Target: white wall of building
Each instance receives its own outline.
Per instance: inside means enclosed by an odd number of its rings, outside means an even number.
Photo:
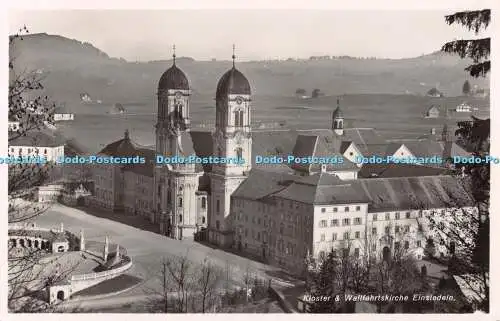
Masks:
[[[9,155],[17,157],[18,156],[34,156],[45,157],[47,161],[56,161],[60,157],[64,157],[64,145],[60,146],[52,147],[44,147],[22,146],[9,146]]]

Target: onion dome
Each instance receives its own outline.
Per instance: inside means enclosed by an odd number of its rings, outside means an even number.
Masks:
[[[222,76],[219,81],[217,86],[216,95],[216,100],[227,98],[228,95],[251,95],[251,88],[248,79],[240,71],[235,68],[235,64],[234,45],[233,46],[233,57],[232,55],[233,63],[233,67]]]
[[[163,74],[160,79],[158,87],[158,91],[167,90],[189,90],[189,83],[187,78],[184,72],[176,66],[175,61],[175,47],[174,45],[173,64],[168,70],[166,70]]]

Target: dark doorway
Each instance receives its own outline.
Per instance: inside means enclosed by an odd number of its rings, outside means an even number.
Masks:
[[[65,298],[64,291],[58,291],[57,294],[57,299],[63,301]]]
[[[57,250],[59,252],[64,252],[64,246],[59,246]]]
[[[385,246],[383,249],[383,259],[384,261],[388,261],[390,258],[390,250],[388,246]]]

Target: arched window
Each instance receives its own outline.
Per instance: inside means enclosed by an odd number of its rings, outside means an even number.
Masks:
[[[245,126],[244,125],[243,117],[244,113],[245,112],[241,111],[239,113],[239,126],[241,127]]]
[[[235,150],[236,154],[236,155],[238,159],[242,159],[242,148],[239,147]]]
[[[239,118],[239,111],[235,111],[234,114],[234,126],[236,127],[240,127]]]
[[[204,216],[202,216],[202,224],[205,224],[206,220]]]
[[[182,223],[182,215],[179,215],[179,223]]]
[[[178,202],[178,206],[181,207],[183,206],[183,201],[182,197],[179,197]]]
[[[220,223],[217,219],[216,224],[216,229],[219,230],[220,228]]]
[[[206,198],[204,197],[202,197],[201,202],[201,208],[204,209],[206,208]]]
[[[172,191],[168,190],[167,195],[167,204],[169,204],[170,206],[171,202],[171,192]]]
[[[218,156],[221,157],[222,157],[222,150],[219,146],[218,151]]]

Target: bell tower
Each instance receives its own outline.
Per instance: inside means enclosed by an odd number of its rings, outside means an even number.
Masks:
[[[332,118],[332,128],[334,132],[338,135],[343,135],[344,129],[344,118],[343,113],[340,107],[340,98],[337,98],[337,106],[333,113]]]
[[[252,162],[251,157],[252,142],[251,127],[251,88],[248,80],[235,66],[235,57],[233,45],[232,66],[219,80],[216,93],[216,127],[213,136],[213,155],[230,161],[213,164],[210,176],[211,186],[211,198],[208,216],[209,241],[220,246],[229,246],[232,242],[229,237],[232,226],[230,219],[230,203],[231,195],[246,178],[248,171],[250,171]]]

